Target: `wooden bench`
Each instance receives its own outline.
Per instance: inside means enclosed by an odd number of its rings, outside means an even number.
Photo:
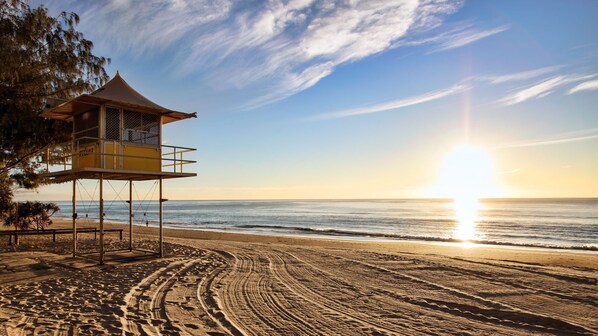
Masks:
[[[11,246],[13,243],[12,237],[14,236],[14,244],[18,246],[18,240],[19,236],[30,235],[52,235],[53,239],[53,242],[56,242],[56,235],[65,234],[73,234],[73,229],[46,229],[44,230],[0,230],[0,236],[8,236],[9,238],[8,242]],[[94,233],[94,239],[97,239],[97,234],[100,230],[97,228],[78,228],[76,231],[78,236],[79,233]],[[119,236],[121,241],[123,238],[123,229],[104,229],[104,232],[119,232]]]

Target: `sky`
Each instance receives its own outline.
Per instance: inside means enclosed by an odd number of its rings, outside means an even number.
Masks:
[[[113,59],[107,70],[113,76],[118,69],[125,80],[144,95],[159,104],[175,110],[198,113],[198,118],[164,126],[164,142],[198,149],[191,157],[197,177],[166,182],[166,195],[171,199],[244,199],[409,198],[450,196],[440,187],[447,156],[464,143],[479,149],[490,159],[492,187],[480,192],[482,197],[598,197],[598,38],[598,1],[433,1],[417,0],[351,1],[151,0],[63,1],[42,1],[52,14],[70,10],[80,14],[79,30],[95,44],[94,53]],[[20,198],[62,200],[70,199],[70,184],[41,187],[37,193],[18,192]]]

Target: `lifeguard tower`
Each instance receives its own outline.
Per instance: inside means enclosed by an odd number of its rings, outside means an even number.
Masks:
[[[117,72],[114,78],[97,90],[89,94],[83,94],[69,101],[57,102],[50,102],[48,108],[41,115],[45,117],[72,122],[73,130],[71,142],[57,147],[53,153],[46,153],[45,160],[49,168],[45,176],[53,183],[63,183],[72,180],[73,190],[72,202],[73,212],[72,228],[73,232],[72,252],[74,257],[78,255],[77,246],[77,180],[86,179],[99,180],[99,263],[103,264],[105,259],[104,234],[104,180],[113,180],[128,181],[129,191],[129,250],[133,251],[133,181],[159,180],[159,242],[157,254],[163,257],[163,201],[163,179],[190,177],[197,174],[185,171],[186,166],[196,161],[184,159],[183,155],[196,150],[192,148],[166,145],[162,144],[162,126],[172,122],[196,117],[196,113],[187,113],[170,110],[154,103],[133,89]]]

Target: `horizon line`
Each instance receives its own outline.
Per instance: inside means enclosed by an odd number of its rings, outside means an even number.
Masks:
[[[164,203],[171,201],[204,201],[208,202],[221,201],[221,202],[228,201],[369,201],[392,200],[454,200],[454,198],[448,197],[397,197],[391,198],[388,197],[384,198],[265,198],[243,199],[170,199]],[[479,200],[581,200],[598,199],[598,195],[596,196],[565,196],[527,197],[483,197],[477,199]],[[49,200],[45,202],[70,202],[73,200],[67,199],[62,200]],[[156,202],[159,200],[144,200],[146,201]],[[86,202],[90,200],[82,200]]]

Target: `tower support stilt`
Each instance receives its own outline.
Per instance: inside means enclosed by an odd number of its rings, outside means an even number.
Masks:
[[[76,257],[77,249],[77,226],[76,219],[77,215],[76,204],[76,187],[77,179],[75,178],[73,179],[72,192],[72,226],[73,236],[72,251],[73,257]]]
[[[133,181],[131,178],[129,181],[129,251],[132,251],[132,243],[133,235],[132,231],[133,219],[133,195],[132,197],[133,191]]]
[[[163,179],[161,176],[159,179],[159,255],[161,258],[164,256],[163,245]]]
[[[104,245],[104,210],[103,187],[103,181],[104,177],[103,174],[100,174],[99,185],[99,214],[100,236],[100,245],[99,264],[102,265],[104,264],[104,252],[105,254]]]

